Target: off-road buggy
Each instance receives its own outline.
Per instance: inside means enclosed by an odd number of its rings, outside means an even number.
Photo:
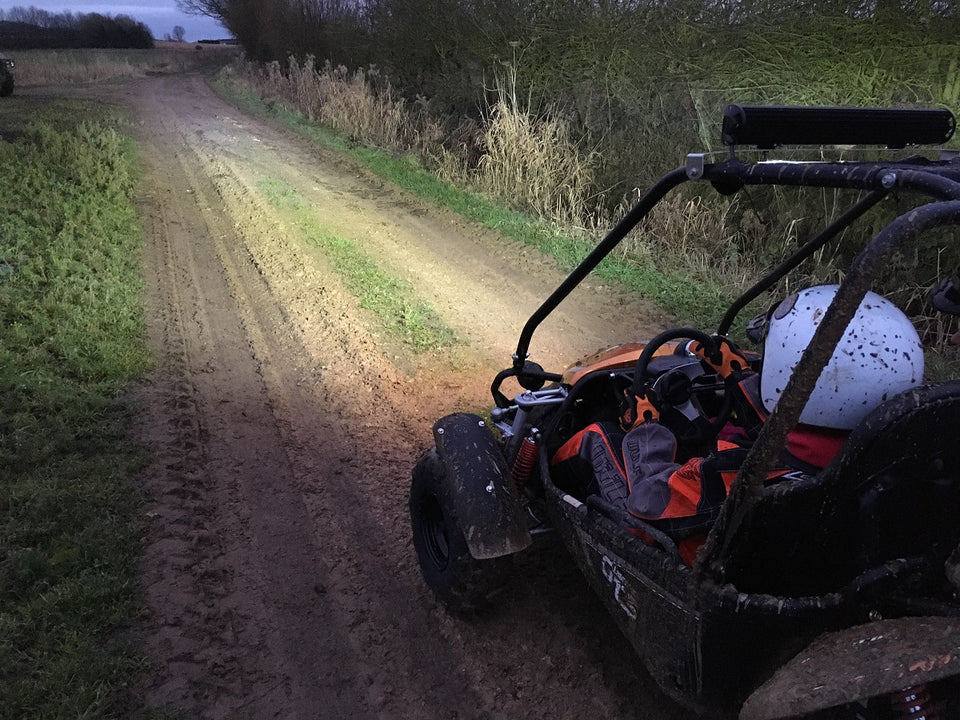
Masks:
[[[886,400],[852,431],[830,466],[811,477],[766,483],[767,476],[839,340],[878,273],[897,252],[912,252],[923,232],[960,223],[960,159],[952,152],[894,160],[786,160],[771,159],[772,148],[862,145],[890,148],[947,143],[955,127],[952,112],[936,109],[801,108],[730,105],[721,120],[725,153],[688,155],[685,164],[664,176],[544,302],[523,327],[511,366],[496,375],[491,388],[495,404],[488,420],[464,412],[443,417],[434,425],[435,446],[424,453],[414,469],[410,500],[414,544],[425,580],[442,604],[462,614],[494,601],[504,564],[545,531],[557,534],[661,688],[679,702],[703,714],[756,720],[817,717],[882,718],[960,718],[960,437],[960,380],[929,383]],[[559,487],[550,465],[553,454],[573,433],[600,419],[617,421],[624,390],[639,382],[658,382],[663,389],[661,422],[674,424],[682,454],[703,453],[731,413],[730,390],[719,376],[687,351],[689,338],[709,345],[732,330],[740,313],[892,193],[911,207],[865,242],[739,471],[716,521],[690,567],[682,562],[672,537],[594,495]],[[734,302],[711,334],[684,328],[667,330],[648,341],[616,347],[558,372],[547,372],[527,358],[535,329],[670,191],[689,181],[729,194],[760,185],[852,189],[853,203]],[[941,312],[960,315],[960,284],[946,276],[931,298]],[[522,390],[508,399],[501,389],[510,377]]]
[[[15,66],[14,60],[5,55],[0,52],[0,97],[6,97],[11,95],[14,90],[14,81],[13,70]]]

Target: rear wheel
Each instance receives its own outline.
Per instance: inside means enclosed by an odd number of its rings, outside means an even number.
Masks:
[[[479,560],[471,555],[450,494],[455,490],[446,476],[446,469],[435,448],[431,448],[420,459],[414,469],[409,502],[414,545],[424,579],[439,601],[449,610],[458,614],[471,614],[489,608],[492,599],[505,583],[509,559],[505,557]]]
[[[12,74],[8,72],[0,73],[0,97],[6,97],[11,95],[14,90],[14,79]]]

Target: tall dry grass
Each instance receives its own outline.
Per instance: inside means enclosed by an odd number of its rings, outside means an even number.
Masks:
[[[291,57],[285,68],[275,61],[262,67],[248,62],[239,63],[235,71],[241,79],[254,86],[265,99],[284,103],[309,118],[350,136],[353,140],[399,154],[412,154],[452,183],[477,189],[519,210],[530,212],[548,221],[566,225],[579,224],[583,217],[591,216],[592,165],[597,153],[583,152],[572,136],[568,125],[554,110],[537,115],[517,99],[515,88],[515,73],[499,79],[495,87],[495,101],[488,107],[480,124],[462,123],[454,132],[444,132],[440,122],[431,116],[426,99],[404,100],[376,69],[350,71],[327,64],[318,68],[313,57],[307,57],[302,63]]]
[[[409,102],[399,96],[388,81],[374,68],[353,71],[327,63],[318,68],[313,56],[308,56],[302,63],[292,56],[285,67],[275,61],[262,66],[247,62],[240,63],[237,70],[240,76],[255,85],[265,99],[281,102],[298,111],[312,121],[319,122],[347,135],[356,142],[377,147],[398,154],[409,153],[424,156],[440,142],[440,126],[430,118],[423,103]]]
[[[506,63],[487,94],[491,97],[479,122],[463,122],[452,131],[442,132],[439,122],[430,117],[426,103],[402,99],[376,70],[351,71],[328,64],[318,68],[311,57],[300,63],[291,57],[286,68],[275,62],[264,66],[240,60],[233,68],[233,74],[269,102],[281,102],[310,119],[349,135],[353,140],[397,153],[414,155],[446,181],[476,190],[561,227],[600,236],[637,198],[628,198],[612,212],[604,215],[595,194],[595,168],[603,161],[599,152],[574,139],[570,125],[554,107],[535,113],[529,100],[518,96],[515,67]],[[689,277],[692,283],[701,278],[716,282],[719,273],[734,290],[749,283],[772,254],[796,245],[799,239],[795,222],[772,228],[757,213],[733,200],[706,201],[694,193],[669,197],[618,249],[621,259],[639,265],[652,265]],[[767,257],[751,251],[758,247],[767,247]]]
[[[583,150],[580,143],[572,139],[570,126],[553,107],[540,114],[531,110],[529,100],[521,103],[516,90],[516,71],[514,65],[508,65],[505,73],[497,77],[495,85],[495,101],[487,108],[480,137],[481,154],[474,170],[467,169],[465,179],[483,192],[512,204],[518,202],[541,218],[565,225],[580,225],[586,217],[594,216],[590,203],[593,196],[593,164],[599,157],[595,151]]]
[[[681,194],[673,194],[668,196],[652,210],[640,227],[623,241],[617,251],[623,260],[648,261],[663,269],[688,275],[692,278],[721,275],[738,288],[750,280],[746,275],[753,267],[752,258],[744,258],[742,248],[758,243],[764,231],[754,213],[746,211],[738,223],[733,219],[738,209],[738,202],[729,200],[707,201],[700,195],[685,196]]]

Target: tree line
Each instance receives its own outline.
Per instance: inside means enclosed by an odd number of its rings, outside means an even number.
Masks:
[[[352,68],[377,66],[409,97],[423,96],[451,109],[476,102],[474,87],[489,77],[496,64],[523,58],[518,78],[522,87],[556,97],[558,87],[576,79],[595,81],[604,64],[615,71],[626,56],[643,65],[652,57],[656,64],[680,54],[695,61],[699,51],[739,45],[744,35],[762,27],[776,32],[806,24],[839,23],[857,31],[887,28],[910,41],[911,28],[922,42],[953,42],[960,29],[960,4],[936,0],[624,0],[176,0],[183,11],[215,17],[233,34],[250,59],[262,62],[312,57]]]
[[[6,49],[59,48],[153,48],[153,35],[146,25],[126,15],[113,16],[96,13],[74,13],[70,12],[54,13],[34,7],[17,6],[7,10],[0,9],[0,45]]]
[[[586,149],[597,148],[604,154],[596,191],[614,199],[632,183],[645,181],[644,166],[673,161],[708,135],[702,120],[725,101],[824,104],[922,103],[939,101],[960,73],[956,36],[960,33],[960,4],[937,0],[485,0],[177,0],[181,10],[215,17],[233,34],[250,59],[261,62],[315,59],[315,66],[376,67],[380,76],[411,102],[428,103],[430,113],[446,125],[448,143],[457,143],[464,117],[480,122],[506,77],[527,113],[561,112]]]
[[[259,60],[282,60],[289,56],[309,55],[344,63],[395,63],[425,60],[432,64],[459,51],[468,51],[479,46],[501,46],[505,42],[523,42],[533,37],[606,31],[610,36],[626,36],[639,27],[665,28],[690,24],[717,29],[730,29],[759,23],[781,27],[801,21],[829,17],[896,27],[912,24],[945,38],[960,27],[960,6],[943,0],[810,0],[798,2],[787,0],[176,0],[182,10],[216,18],[239,40],[251,58]]]

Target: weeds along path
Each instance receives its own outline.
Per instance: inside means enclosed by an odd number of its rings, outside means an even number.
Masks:
[[[460,224],[366,177],[364,173],[218,101],[200,78],[150,78],[119,92],[139,120],[138,139],[146,172],[139,201],[148,238],[144,258],[151,341],[158,363],[143,391],[142,431],[155,456],[144,477],[151,531],[141,570],[150,610],[138,632],[152,661],[151,678],[130,703],[175,709],[190,718],[457,718],[672,717],[619,633],[559,549],[550,548],[517,559],[524,581],[509,591],[495,615],[470,623],[452,619],[437,607],[421,582],[411,544],[406,503],[410,469],[429,439],[432,422],[447,411],[485,407],[491,373],[508,362],[524,319],[562,278],[550,262],[531,250]],[[345,289],[324,254],[305,237],[305,216],[331,234],[351,239],[389,273],[405,279],[465,342],[448,350],[417,357],[382,332]],[[534,339],[548,366],[612,342],[647,335],[655,326],[642,306],[600,288],[586,289]],[[295,217],[271,200],[264,188],[281,186],[301,199]]]

